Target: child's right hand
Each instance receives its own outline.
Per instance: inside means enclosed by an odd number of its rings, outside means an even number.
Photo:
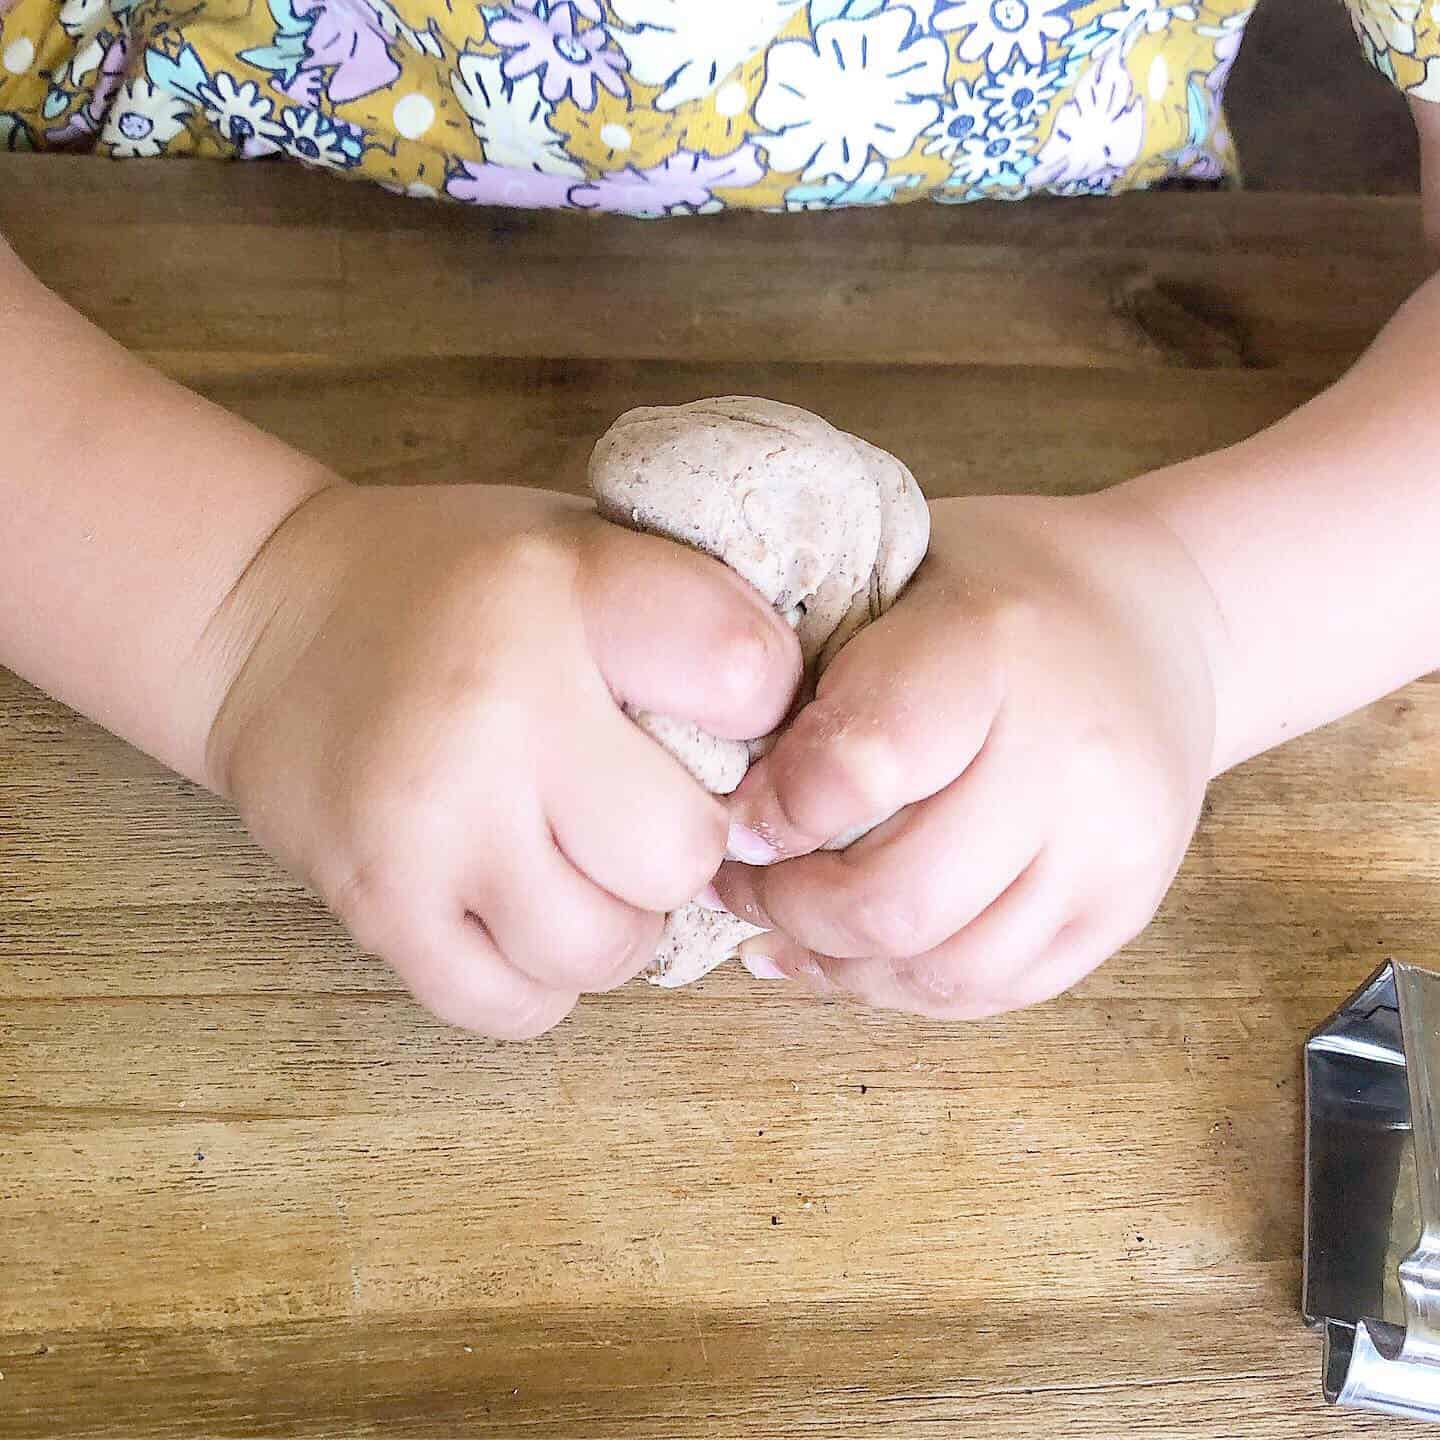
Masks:
[[[311,498],[277,530],[218,614],[211,633],[236,674],[209,736],[209,770],[260,842],[317,890],[365,946],[391,961],[421,1002],[443,1019],[499,1038],[534,1036],[560,1021],[582,992],[611,989],[645,968],[666,912],[691,899],[717,871],[726,845],[726,810],[621,712],[621,702],[694,721],[720,736],[751,738],[767,732],[785,715],[801,666],[793,634],[747,585],[715,561],[601,521],[588,503],[542,491],[477,487],[358,488],[338,484]]]

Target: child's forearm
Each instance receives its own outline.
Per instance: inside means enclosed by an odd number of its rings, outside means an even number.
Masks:
[[[1215,661],[1218,707],[1215,773],[1381,696],[1440,665],[1440,276],[1419,290],[1346,378],[1282,422],[1231,449],[1143,477],[1124,487],[1158,514],[1188,549],[1211,584],[1227,633]]]
[[[206,627],[267,537],[314,492],[336,481],[322,467],[153,372],[44,289],[0,240],[0,347],[13,358],[7,390],[7,431],[0,462],[0,662],[195,780],[208,783],[204,742],[237,659]]]

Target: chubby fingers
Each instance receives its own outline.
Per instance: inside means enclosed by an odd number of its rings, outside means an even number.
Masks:
[[[614,695],[634,708],[693,722],[709,733],[727,738],[752,739],[772,731],[787,714],[801,675],[801,658],[795,634],[751,586],[721,563],[668,540],[616,529],[587,550],[579,575],[580,599],[592,652]]]
[[[602,888],[575,867],[556,845],[553,833],[541,825],[500,855],[493,855],[471,884],[470,914],[481,919],[493,944],[511,966],[546,988],[567,993],[596,993],[616,988],[642,971],[655,951],[664,917],[627,903]]]
[[[1059,878],[1060,868],[1049,855],[1042,855],[986,910],[962,931],[925,953],[902,960],[875,958],[835,959],[814,954],[780,934],[762,935],[742,946],[741,962],[758,978],[794,981],[820,995],[849,995],[871,1006],[949,1020],[974,1020],[1042,1003],[1071,987],[1136,936],[1150,921],[1156,901],[1147,897],[1126,907],[1085,907],[1077,903]]]
[[[1046,795],[1036,766],[1017,763],[1007,752],[1006,721],[1001,716],[967,772],[933,797],[907,808],[841,852],[819,851],[766,868],[726,864],[716,881],[720,896],[734,913],[764,927],[782,931],[801,947],[830,957],[903,959],[929,951],[978,918],[1033,864],[1043,844]]]
[[[943,790],[963,772],[983,747],[998,710],[1000,689],[992,668],[976,659],[967,665],[963,639],[953,636],[954,618],[936,614],[923,587],[850,641],[822,676],[814,699],[797,713],[769,754],[754,765],[731,799],[731,858],[757,866],[806,854]]]
[[[577,1003],[578,991],[543,984],[512,963],[499,949],[482,921],[467,909],[463,901],[439,884],[397,886],[361,876],[336,905],[359,945],[390,963],[421,1005],[446,1023],[497,1039],[512,1040],[533,1038],[559,1023]]]
[[[723,803],[703,790],[684,768],[609,702],[585,708],[585,722],[572,741],[557,737],[555,744],[572,744],[568,764],[556,765],[544,778],[544,803],[550,829],[558,850],[582,875],[626,905],[657,914],[681,907],[711,879],[725,854],[726,818]]]

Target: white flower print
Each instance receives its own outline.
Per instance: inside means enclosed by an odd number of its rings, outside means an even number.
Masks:
[[[200,86],[197,93],[206,115],[228,141],[243,149],[248,159],[279,152],[285,131],[274,121],[272,102],[260,93],[258,86],[253,80],[237,85],[234,77],[224,72],[216,72],[207,84]]]
[[[805,182],[835,176],[851,181],[858,180],[873,150],[892,161],[907,154],[921,133],[938,118],[948,56],[944,43],[931,35],[910,42],[911,13],[903,8],[883,12],[865,20],[836,20],[819,25],[812,42],[796,40],[778,43],[769,52],[764,87],[753,109],[756,121],[771,133],[758,139],[767,147],[771,169],[801,172]]]
[[[140,77],[121,84],[110,108],[99,138],[116,158],[148,158],[157,156],[168,142],[182,131],[184,119],[191,107],[187,101]]]
[[[956,52],[961,60],[972,62],[983,59],[990,71],[995,72],[1007,66],[1017,51],[1032,65],[1043,64],[1047,40],[1058,40],[1070,32],[1072,24],[1067,12],[1071,7],[1071,0],[958,0],[937,10],[933,19],[934,29],[943,33],[968,28],[969,32]]]
[[[373,13],[384,34],[391,39],[399,39],[416,53],[438,58],[443,55],[443,45],[431,27],[422,32],[417,32],[405,23],[387,0],[365,0],[365,4]]]
[[[541,77],[535,72],[512,81],[502,74],[503,57],[469,52],[459,56],[458,71],[450,75],[453,91],[471,122],[475,134],[483,143],[485,161],[514,169],[531,169],[551,174],[582,177],[585,171],[563,152],[562,139],[548,124],[554,107],[541,93]]]
[[[1002,179],[1018,181],[1014,166],[1032,152],[1033,136],[1026,134],[996,133],[971,137],[963,142],[952,163],[951,185],[966,185],[977,188]]]
[[[1081,78],[1072,97],[1057,112],[1051,134],[1036,155],[1036,165],[1026,181],[1037,188],[1061,186],[1083,181],[1110,186],[1139,157],[1144,135],[1144,107],[1134,88],[1117,46],[1108,46]]]
[[[669,111],[709,94],[741,63],[759,53],[774,39],[805,0],[612,0],[612,12],[627,29],[613,31],[614,38],[629,60],[631,74],[643,84],[664,88],[654,103],[658,110]]]
[[[1054,97],[1059,83],[1060,69],[1030,65],[1021,60],[1000,73],[991,75],[978,88],[978,95],[988,104],[987,116],[999,129],[1032,128]]]
[[[1099,23],[1105,29],[1119,33],[1133,31],[1136,39],[1141,33],[1156,34],[1168,28],[1174,20],[1196,21],[1198,17],[1197,7],[1186,0],[1177,3],[1173,0],[1123,0],[1119,7],[1100,16]]]
[[[928,139],[923,152],[928,155],[938,155],[947,160],[952,160],[964,142],[984,134],[989,121],[989,103],[963,81],[956,81],[949,99],[942,103],[940,117],[924,132]]]
[[[1440,57],[1430,56],[1426,62],[1426,74],[1424,79],[1416,85],[1410,87],[1407,93],[1420,99],[1431,102],[1440,102]]]
[[[105,48],[100,39],[100,33],[115,16],[109,0],[66,0],[59,12],[60,24],[68,36],[77,42],[74,52],[66,68],[68,83],[75,88],[83,85],[99,66],[103,58]]]
[[[109,0],[66,0],[59,12],[59,21],[68,36],[75,39],[93,37],[114,14]]]
[[[1356,24],[1378,51],[1389,49],[1405,55],[1413,55],[1416,47],[1415,25],[1420,13],[1421,0],[1352,0],[1352,13]]]
[[[99,66],[104,58],[105,47],[97,36],[85,40],[77,48],[69,66],[69,78],[71,85],[81,86]]]
[[[285,132],[281,144],[286,153],[314,166],[342,169],[353,165],[358,158],[358,149],[349,136],[325,116],[314,110],[287,106],[281,117]]]

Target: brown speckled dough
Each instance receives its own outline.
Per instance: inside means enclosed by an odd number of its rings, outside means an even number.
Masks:
[[[631,528],[679,540],[726,563],[754,586],[795,627],[806,663],[808,685],[851,636],[891,605],[923,559],[929,540],[929,511],[913,476],[900,461],[804,410],[755,397],[723,397],[680,406],[636,409],[621,416],[597,443],[590,459],[589,482],[602,516]],[[669,916],[648,980],[667,988],[689,984],[735,953],[741,941],[761,932],[743,920],[693,904]],[[633,718],[715,794],[730,793],[771,739],[747,743],[720,739],[683,722],[639,712]],[[857,837],[852,834],[833,842],[837,849]]]

